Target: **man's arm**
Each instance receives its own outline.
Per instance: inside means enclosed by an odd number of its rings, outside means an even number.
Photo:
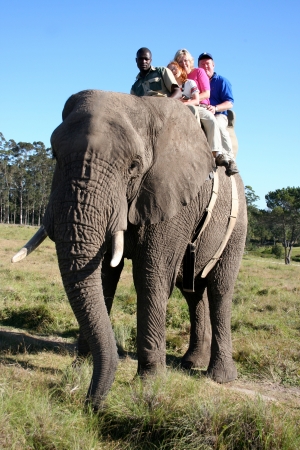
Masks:
[[[218,113],[216,112],[221,112],[225,111],[229,109],[232,109],[233,105],[233,103],[227,100],[215,106],[211,105],[208,105],[207,108],[210,111],[214,114]]]
[[[219,81],[218,84],[214,84],[215,93],[216,94],[216,100],[212,103],[217,103],[214,105],[209,105],[208,109],[214,114],[228,110],[233,108],[233,101],[234,101],[233,97],[231,83],[225,78],[220,76],[221,80],[221,84]]]

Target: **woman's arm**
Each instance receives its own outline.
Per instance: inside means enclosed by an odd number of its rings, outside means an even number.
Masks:
[[[201,92],[200,96],[199,94],[200,101],[205,99],[209,99],[210,97],[210,90],[206,90],[202,92]]]
[[[200,92],[200,101],[202,100],[209,99],[210,97],[210,84],[209,79],[204,69],[198,68],[197,73],[198,85]]]

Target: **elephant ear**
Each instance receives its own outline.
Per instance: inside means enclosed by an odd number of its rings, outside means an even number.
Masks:
[[[214,167],[212,154],[208,146],[206,138],[198,122],[188,108],[175,100],[165,99],[166,102],[172,103],[172,112],[165,121],[153,145],[154,160],[152,165],[144,177],[138,192],[130,205],[128,217],[131,224],[142,225],[154,224],[170,219],[176,215],[182,207],[186,206],[195,198],[201,187]],[[163,99],[154,99],[159,102]]]

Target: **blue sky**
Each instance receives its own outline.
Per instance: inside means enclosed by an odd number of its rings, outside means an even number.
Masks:
[[[65,0],[2,0],[0,36],[1,59],[0,82],[0,130],[7,139],[30,142],[42,141],[49,147],[51,133],[61,121],[61,113],[64,103],[70,95],[84,89],[101,89],[128,93],[137,73],[135,58],[136,50],[143,46],[150,47],[153,55],[153,65],[167,65],[179,48],[187,48],[196,59],[204,50],[213,54],[217,71],[232,82],[237,118],[236,131],[239,142],[237,162],[245,185],[250,185],[261,199],[257,204],[261,209],[265,207],[264,197],[269,191],[289,186],[299,186],[299,170],[298,166],[300,146],[299,127],[296,121],[300,99],[299,87],[300,59],[299,55],[300,29],[299,24],[300,2],[295,0],[282,2],[275,0],[192,2],[138,2],[133,0],[112,2]]]

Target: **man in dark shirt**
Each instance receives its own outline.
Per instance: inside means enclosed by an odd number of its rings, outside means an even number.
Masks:
[[[151,51],[147,48],[143,47],[138,50],[136,56],[136,62],[140,71],[131,89],[131,94],[139,96],[160,96],[169,97],[177,99],[181,98],[182,94],[180,87],[179,87],[173,74],[167,67],[151,67],[152,57]]]

